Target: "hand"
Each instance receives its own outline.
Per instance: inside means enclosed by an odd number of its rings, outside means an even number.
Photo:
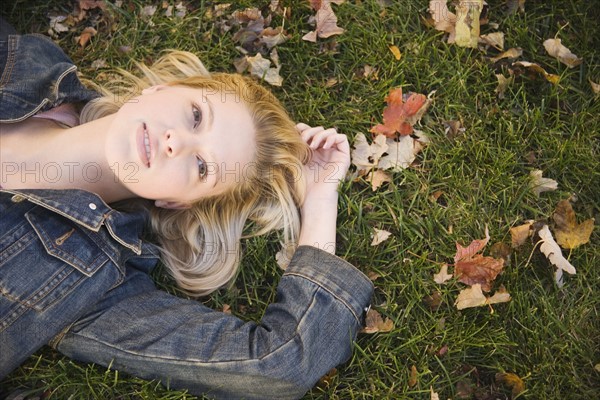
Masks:
[[[346,136],[337,132],[335,128],[325,129],[322,127],[311,127],[305,123],[300,123],[295,126],[300,133],[303,139],[310,147],[313,151],[313,155],[311,159],[304,167],[304,174],[307,180],[307,196],[317,194],[322,195],[333,194],[337,194],[337,187],[340,181],[345,177],[350,165],[350,148],[348,140]]]

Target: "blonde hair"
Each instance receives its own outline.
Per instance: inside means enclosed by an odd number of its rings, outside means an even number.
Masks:
[[[199,59],[193,53],[171,50],[150,67],[137,63],[141,76],[118,69],[118,78],[103,86],[91,85],[104,96],[87,104],[81,112],[82,123],[116,112],[124,102],[141,94],[142,89],[159,84],[178,85],[236,95],[248,108],[253,120],[256,134],[256,150],[252,168],[245,169],[241,180],[225,193],[198,200],[188,210],[171,210],[153,207],[150,211],[152,229],[158,240],[165,265],[180,287],[190,294],[196,296],[206,295],[231,281],[238,269],[240,256],[240,242],[241,238],[263,234],[273,230],[283,230],[282,244],[288,252],[295,247],[300,228],[298,208],[304,199],[305,183],[300,174],[302,167],[310,157],[310,149],[302,140],[292,121],[282,106],[269,91],[251,79],[237,74],[209,73]]]

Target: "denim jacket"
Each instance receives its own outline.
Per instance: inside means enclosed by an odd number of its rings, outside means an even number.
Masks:
[[[279,282],[275,301],[267,307],[260,322],[244,321],[234,316],[213,310],[196,301],[179,298],[157,289],[148,274],[158,259],[152,246],[139,238],[146,223],[146,214],[116,211],[95,194],[81,190],[17,190],[1,189],[0,194],[0,378],[4,377],[43,345],[49,344],[64,354],[78,360],[97,363],[147,379],[158,379],[174,388],[186,388],[192,393],[227,399],[289,399],[301,397],[327,371],[348,358],[365,309],[371,297],[373,285],[363,274],[344,260],[311,246],[299,246]],[[68,57],[50,40],[38,35],[23,35],[0,40],[0,120],[7,122],[16,122],[63,102],[88,101],[97,95],[82,86]]]

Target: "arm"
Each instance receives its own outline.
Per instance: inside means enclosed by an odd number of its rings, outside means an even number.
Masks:
[[[350,147],[346,136],[338,133],[335,129],[325,129],[321,127],[312,127],[301,123],[297,125],[304,141],[308,143],[313,150],[313,158],[305,167],[304,174],[307,180],[307,194],[301,210],[302,224],[299,241],[299,245],[310,245],[335,254],[337,205],[338,197],[337,189],[340,181],[346,175],[350,162]]]

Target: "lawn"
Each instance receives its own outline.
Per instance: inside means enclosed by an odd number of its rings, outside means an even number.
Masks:
[[[356,0],[333,6],[342,34],[309,42],[301,39],[310,30],[309,17],[314,14],[307,1],[281,1],[291,14],[283,16],[269,10],[269,0],[234,2],[220,17],[210,1],[187,1],[185,17],[166,16],[162,1],[127,0],[93,11],[55,38],[85,74],[100,81],[110,79],[110,67],[132,68],[132,60],[153,61],[162,50],[172,48],[197,52],[210,70],[235,72],[234,60],[242,55],[233,39],[236,28],[223,33],[219,24],[235,10],[258,6],[265,16],[272,13],[271,27],[284,26],[290,38],[277,46],[284,85],[272,88],[296,120],[313,125],[334,126],[353,140],[361,132],[371,141],[370,128],[381,122],[386,96],[393,87],[432,96],[432,104],[416,127],[427,135],[430,141],[409,168],[390,174],[392,179],[374,192],[365,178],[349,179],[340,186],[338,253],[375,279],[374,309],[394,323],[391,331],[360,335],[353,356],[304,397],[310,399],[430,399],[431,388],[442,399],[600,399],[600,95],[594,94],[589,80],[600,84],[600,8],[591,1],[525,1],[524,12],[509,13],[504,1],[489,0],[488,24],[482,26],[482,33],[505,32],[505,48],[522,48],[520,60],[534,62],[560,78],[553,84],[538,74],[519,74],[499,99],[495,74],[510,75],[511,61],[490,62],[498,50],[464,48],[446,42],[444,34],[426,23],[428,1]],[[503,285],[513,298],[504,304],[458,310],[453,303],[465,285],[454,278],[441,286],[432,279],[444,262],[452,265],[457,242],[465,246],[489,229],[491,240],[483,252],[487,256],[493,243],[511,243],[510,228],[534,220],[554,226],[552,215],[558,202],[569,198],[580,221],[595,217],[595,227],[589,243],[563,252],[578,273],[566,276],[562,288],[555,283],[554,268],[540,251],[535,237],[513,249],[501,275],[493,283],[494,291]],[[0,383],[0,397],[21,392],[22,398],[81,399],[191,399],[196,397],[101,367],[74,362],[45,347]],[[257,320],[274,295],[275,285],[281,273],[275,261],[276,236],[247,240],[241,272],[232,289],[222,290],[200,301],[219,310],[228,305],[239,318]],[[73,13],[73,1],[14,1],[1,4],[1,14],[23,32],[47,33],[51,16]],[[584,61],[572,69],[547,54],[542,42],[555,37]],[[558,183],[558,189],[536,195],[531,189],[530,172],[536,170]],[[525,390],[517,394],[495,376],[509,372],[523,379]],[[85,26],[95,26],[97,33],[83,48],[77,41]],[[376,246],[371,245],[374,228],[390,231],[392,236]],[[446,121],[459,121],[464,129],[449,135]],[[155,280],[167,290],[176,291],[160,271]],[[158,5],[153,16],[144,15],[144,6]],[[395,45],[401,52],[399,61],[389,49]],[[365,65],[375,70],[365,74]]]

